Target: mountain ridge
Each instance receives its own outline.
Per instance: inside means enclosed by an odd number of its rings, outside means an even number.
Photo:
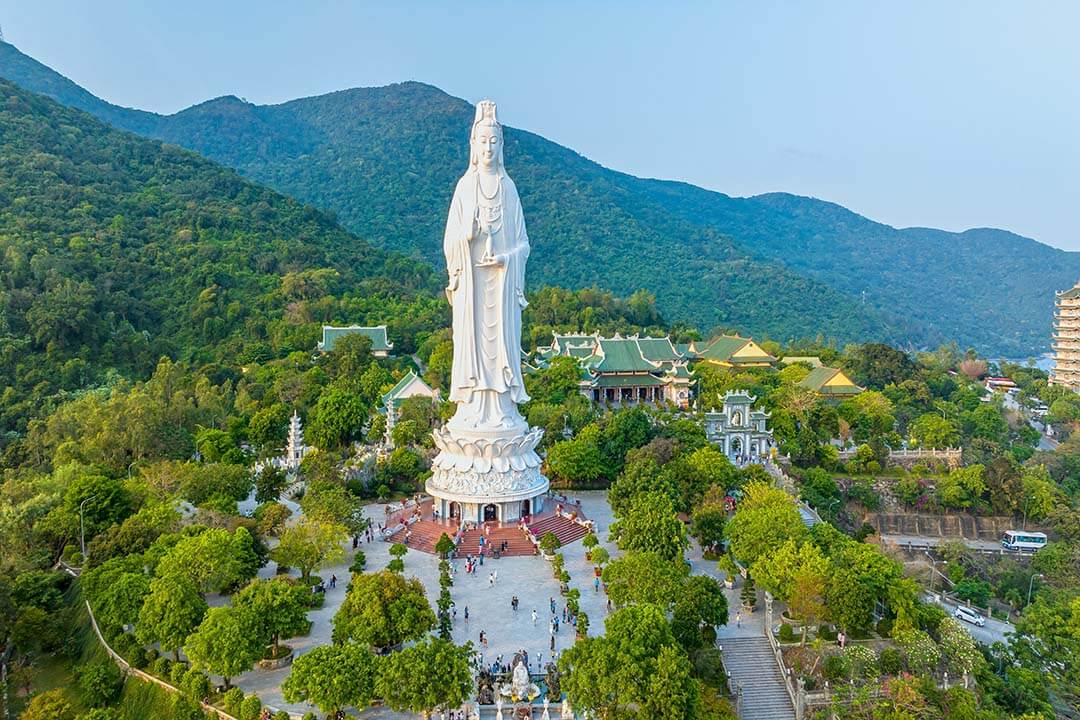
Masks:
[[[1048,347],[1054,290],[1069,287],[1080,274],[1080,254],[1061,251],[1006,230],[972,228],[957,234],[931,228],[893,228],[828,201],[778,192],[741,198],[678,181],[638,177],[596,164],[582,154],[524,130],[507,127],[507,166],[519,185],[535,247],[529,273],[540,282],[575,287],[599,285],[624,295],[643,286],[656,294],[661,309],[671,318],[708,328],[731,327],[784,339],[822,334],[845,341],[883,338],[921,348],[952,340],[990,352],[1016,356],[1032,355]],[[89,112],[123,129],[181,145],[240,171],[246,176],[332,213],[350,230],[382,246],[422,257],[439,268],[446,197],[464,166],[472,105],[431,85],[413,80],[375,88],[353,88],[261,106],[230,95],[215,98],[166,116],[87,100],[56,78],[62,76],[10,47],[0,45],[0,75],[69,104],[81,102]],[[588,268],[580,260],[586,254],[594,259]]]

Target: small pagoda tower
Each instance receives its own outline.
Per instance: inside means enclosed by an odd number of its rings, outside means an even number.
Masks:
[[[309,449],[304,443],[302,425],[298,413],[294,410],[290,423],[287,445],[287,449],[284,466],[288,469],[298,469],[301,462]]]

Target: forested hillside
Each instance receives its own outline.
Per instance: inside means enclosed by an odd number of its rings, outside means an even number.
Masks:
[[[922,347],[953,340],[996,354],[1026,356],[1048,348],[1054,291],[1071,286],[1080,274],[1080,257],[1007,232],[989,229],[955,233],[916,228],[900,230],[869,220],[832,203],[780,193],[739,199],[681,183],[642,179],[605,169],[572,151],[526,131],[508,131],[508,165],[521,190],[535,250],[530,282],[577,287],[601,286],[624,296],[643,287],[655,293],[666,317],[703,327],[730,326],[783,339],[823,333],[842,340],[888,338]],[[454,181],[463,169],[471,109],[466,102],[419,83],[343,91],[272,106],[256,106],[234,97],[217,98],[167,117],[110,105],[7,44],[0,44],[0,76],[88,111],[117,126],[188,147],[290,195],[334,213],[346,227],[381,246],[419,253],[438,268],[444,211]]]
[[[22,431],[28,416],[47,414],[50,404],[94,384],[112,382],[118,373],[146,377],[162,355],[203,363],[240,363],[314,348],[321,321],[390,322],[396,342],[407,351],[418,331],[427,332],[445,323],[445,304],[434,293],[442,285],[428,265],[385,252],[346,232],[328,215],[253,183],[190,152],[109,128],[91,117],[0,80],[0,429]]]

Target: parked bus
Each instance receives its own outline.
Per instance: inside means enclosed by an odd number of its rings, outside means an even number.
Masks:
[[[1001,543],[1004,548],[1012,550],[1035,551],[1044,547],[1047,542],[1047,537],[1045,533],[1039,532],[1015,530],[1010,530],[1005,532],[1002,538]]]

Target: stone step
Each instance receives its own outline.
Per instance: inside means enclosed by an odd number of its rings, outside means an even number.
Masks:
[[[746,720],[793,720],[794,714],[790,699],[785,686],[784,679],[777,665],[768,641],[763,637],[748,637],[744,638],[724,638],[721,642],[725,667],[730,675],[734,686],[741,688],[742,694],[740,717]]]

